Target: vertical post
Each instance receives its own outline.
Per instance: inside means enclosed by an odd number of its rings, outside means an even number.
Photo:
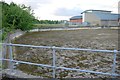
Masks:
[[[114,50],[114,54],[113,65],[112,70],[112,74],[114,74],[116,69],[116,60],[117,50]]]
[[[55,77],[56,71],[55,66],[56,68],[56,59],[55,50],[55,46],[52,47],[53,53],[52,51],[53,59],[53,75],[52,73],[53,77],[54,79]]]
[[[3,60],[6,58],[6,52],[7,54],[6,50],[7,50],[6,44],[2,44],[1,47],[2,45],[1,49],[2,47],[2,53],[1,51],[2,57],[2,69],[4,69],[6,64],[6,61]]]
[[[2,69],[2,63],[3,59],[2,54],[2,49],[3,45],[2,47],[3,44],[0,44],[0,72]],[[1,39],[0,41],[1,43]],[[0,34],[0,36],[1,36],[1,35]],[[1,74],[0,76],[1,77]],[[0,78],[0,79],[1,79],[2,78]]]
[[[13,70],[13,63],[12,62],[13,58],[12,51],[12,47],[13,46],[9,45],[9,59],[10,57],[9,65],[9,69],[12,70]],[[10,44],[11,44],[11,43],[10,42]]]

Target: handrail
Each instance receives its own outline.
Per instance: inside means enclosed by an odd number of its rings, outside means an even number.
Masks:
[[[1,44],[5,46],[9,46],[9,50],[10,54],[9,55],[9,59],[3,59],[5,58],[0,59],[0,60],[5,61],[9,61],[10,62],[9,67],[10,69],[14,69],[13,68],[12,64],[13,62],[26,64],[39,66],[43,67],[52,68],[53,70],[53,78],[55,78],[56,70],[57,69],[61,69],[75,71],[84,72],[98,74],[106,75],[113,76],[120,76],[120,74],[115,73],[116,67],[116,54],[119,53],[120,53],[120,51],[118,50],[105,50],[91,49],[77,48],[68,48],[62,47],[48,46],[37,46],[31,45],[19,44],[5,43],[0,43]],[[113,53],[114,55],[113,59],[112,72],[110,73],[98,72],[96,71],[84,70],[73,68],[62,67],[56,66],[56,50],[70,50],[85,51],[96,52],[100,52]],[[51,49],[52,49],[53,59],[52,65],[42,64],[27,62],[23,61],[13,60],[13,53],[12,48],[13,46],[24,47],[40,48]]]
[[[39,48],[53,49],[64,50],[74,50],[81,51],[85,51],[98,52],[104,52],[111,53],[115,52],[120,53],[120,51],[118,50],[101,50],[95,49],[91,49],[77,48],[71,48],[61,47],[57,47],[53,46],[55,47],[51,46],[38,46],[30,45],[20,44],[16,44],[4,43],[0,43],[1,44],[9,46],[13,46],[26,47]]]
[[[84,70],[73,68],[59,67],[52,66],[44,64],[32,63],[33,62],[20,61],[7,59],[0,59],[0,60],[11,61],[13,62],[26,64],[38,66],[51,68],[62,69],[74,71],[84,72],[91,73],[99,74],[113,76],[120,76],[120,74],[112,73],[114,74],[110,73],[106,73],[94,71],[86,70]]]

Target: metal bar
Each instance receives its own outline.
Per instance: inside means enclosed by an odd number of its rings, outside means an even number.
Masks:
[[[113,50],[100,50],[94,49],[90,49],[76,48],[69,48],[59,47],[45,46],[38,46],[30,45],[16,44],[12,44],[4,43],[0,43],[3,44],[10,46],[8,45],[13,46],[19,46],[23,47],[21,46],[26,47],[40,48],[46,48],[51,49],[55,48],[53,49],[66,50],[74,50],[81,51],[85,51],[98,52],[102,52],[113,53],[115,51]],[[120,53],[120,51],[116,50],[116,51]]]
[[[90,73],[99,74],[113,76],[120,76],[120,74],[110,73],[97,72],[97,71],[84,70],[72,68],[60,67],[56,67],[56,69],[61,69],[73,71],[85,72]],[[39,66],[43,67],[54,68],[54,66],[52,66],[44,64],[31,63],[31,62],[20,61],[7,59],[3,59],[3,60],[15,62],[20,63],[26,64]]]
[[[13,46],[23,47],[27,47],[40,48],[48,48],[49,49],[53,47],[51,46],[39,46],[29,45],[17,44],[13,44],[3,43],[4,45]]]
[[[9,61],[19,63],[32,65],[44,67],[53,68],[53,66],[48,65],[44,64],[40,64],[28,62],[22,61],[13,60],[7,59],[0,59],[1,60]]]
[[[10,60],[14,60],[13,59],[12,50],[12,46],[9,46],[9,53],[10,51],[9,56]],[[13,62],[11,61],[9,63],[9,67],[12,71],[13,69]],[[11,43],[10,42],[10,44],[11,44]]]
[[[71,50],[84,51],[97,52],[104,52],[113,53],[115,51],[111,50],[101,50],[93,49],[89,49],[77,48],[69,48],[59,47],[55,47],[55,49],[66,50]]]
[[[6,51],[7,49],[6,45],[3,45],[2,43],[2,59],[4,59],[6,55]],[[5,63],[6,62],[2,60],[2,69],[4,69]]]
[[[117,52],[118,51],[114,50],[114,54],[113,58],[114,56],[113,63],[112,72],[114,75],[116,68],[116,58]]]
[[[56,46],[53,46],[53,53],[52,51],[53,59],[53,78],[55,78],[56,70],[56,58],[55,51],[54,47]]]
[[[120,53],[120,51],[116,50],[98,50],[94,49],[93,51],[93,49],[89,49],[75,48],[70,48],[58,47],[52,46],[54,47],[48,46],[39,46],[29,45],[15,44],[2,43],[2,44],[10,47],[10,57],[9,55],[10,59],[3,59],[1,60],[6,60],[12,62],[10,63],[15,62],[16,62],[20,63],[33,65],[45,67],[48,67],[53,69],[53,78],[55,78],[56,69],[62,69],[76,71],[85,72],[99,74],[107,75],[116,76],[120,76],[120,74],[116,74],[115,72],[116,66],[116,55],[119,51]],[[103,52],[114,53],[113,65],[112,69],[112,73],[107,73],[92,71],[87,70],[83,70],[72,68],[60,67],[56,67],[56,63],[54,62],[56,62],[56,58],[55,51],[56,49],[61,50],[73,50],[86,51],[99,52]],[[21,46],[22,48],[22,46],[26,47],[41,48],[45,48],[52,49],[53,50],[52,55],[53,53],[53,62],[52,66],[48,65],[34,63],[21,61],[13,60],[12,53],[12,46]]]
[[[111,75],[109,76],[113,75],[116,76],[120,76],[120,74],[117,74],[113,73],[115,74],[101,72],[93,71],[88,70],[84,70],[72,68],[60,67],[56,67],[56,69],[63,69],[73,71],[85,72],[90,73],[98,74],[107,75]]]

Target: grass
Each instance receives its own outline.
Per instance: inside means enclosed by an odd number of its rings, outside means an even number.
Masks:
[[[90,27],[78,26],[69,25],[61,24],[34,24],[34,29],[43,29],[56,28],[63,28],[67,27],[72,28],[88,28]]]
[[[35,28],[39,29],[52,28],[60,28],[65,26],[62,24],[35,24],[35,27],[33,28],[37,29]]]

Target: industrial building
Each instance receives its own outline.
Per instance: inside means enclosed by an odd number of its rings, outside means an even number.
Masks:
[[[91,26],[118,26],[118,14],[114,14],[110,12],[112,11],[100,10],[87,10],[81,13],[83,16],[83,21],[81,22],[85,23],[85,22],[89,24]]]
[[[74,16],[70,18],[69,25],[81,25],[82,23],[82,16]]]

